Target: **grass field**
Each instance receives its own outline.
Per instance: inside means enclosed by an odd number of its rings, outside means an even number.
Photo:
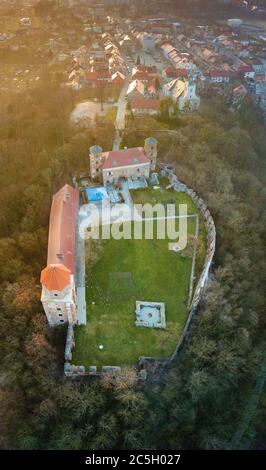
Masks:
[[[184,326],[187,316],[187,309],[188,293],[192,261],[192,254],[190,250],[179,253],[168,250],[169,240],[116,240],[87,241],[86,280],[87,326],[80,326],[75,329],[76,346],[73,352],[73,363],[87,366],[94,365],[100,367],[104,365],[132,365],[136,364],[140,356],[167,357],[173,352]],[[165,302],[166,314],[166,330],[160,330],[145,328],[136,328],[135,323],[135,300]],[[188,212],[194,214],[198,213],[192,201],[186,195],[163,189],[157,190],[150,189],[131,192],[135,203],[151,202],[188,203]],[[204,260],[205,245],[205,234],[201,225],[198,248],[198,269]],[[195,234],[195,218],[190,218],[188,224],[188,234]],[[103,350],[99,349],[99,344],[103,345]]]

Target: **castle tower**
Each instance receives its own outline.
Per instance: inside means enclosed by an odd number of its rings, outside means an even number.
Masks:
[[[189,75],[188,90],[188,97],[191,101],[192,100],[195,98],[196,94],[196,84],[194,76],[190,73]]]
[[[102,148],[99,146],[95,145],[95,146],[90,147],[90,173],[92,178],[94,178],[101,175],[102,159]]]
[[[74,282],[74,278],[69,269],[62,264],[50,264],[45,268],[43,269],[41,273],[42,295],[41,300],[50,326],[59,325],[64,323],[75,324],[77,319],[76,302],[76,296]]]
[[[144,148],[146,155],[151,161],[151,170],[154,171],[155,171],[157,163],[157,141],[155,138],[151,137],[150,137],[146,139],[145,138],[145,143]]]

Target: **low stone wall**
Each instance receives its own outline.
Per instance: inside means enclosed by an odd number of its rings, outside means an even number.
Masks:
[[[189,195],[199,210],[205,222],[207,241],[207,249],[203,269],[199,279],[191,302],[189,306],[189,312],[187,320],[181,336],[175,349],[175,350],[167,362],[170,363],[176,359],[181,348],[188,335],[189,328],[208,284],[209,274],[215,252],[216,244],[216,231],[213,219],[203,199],[198,196],[195,191],[179,181],[177,177],[174,173],[174,169],[165,165],[161,164],[161,175],[168,177],[170,183],[173,189],[179,192],[184,192]]]

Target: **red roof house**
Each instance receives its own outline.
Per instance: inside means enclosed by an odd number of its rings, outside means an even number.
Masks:
[[[164,76],[167,78],[173,79],[176,78],[182,78],[180,77],[187,78],[188,76],[188,72],[186,69],[182,68],[177,68],[169,66],[165,69],[164,70]]]
[[[116,150],[103,153],[104,161],[102,168],[105,169],[109,169],[117,167],[124,166],[135,165],[143,163],[150,163],[150,161],[146,155],[142,147],[133,148],[122,150]]]

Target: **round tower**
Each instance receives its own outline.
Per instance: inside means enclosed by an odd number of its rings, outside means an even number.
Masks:
[[[100,176],[101,172],[102,162],[102,151],[103,151],[101,147],[97,145],[93,145],[95,146],[90,147],[90,173],[92,178],[94,178],[98,176]]]
[[[152,137],[150,137],[145,139],[144,149],[147,157],[150,159],[151,163],[151,170],[154,171],[155,171],[157,163],[157,143],[158,143],[156,139]]]

